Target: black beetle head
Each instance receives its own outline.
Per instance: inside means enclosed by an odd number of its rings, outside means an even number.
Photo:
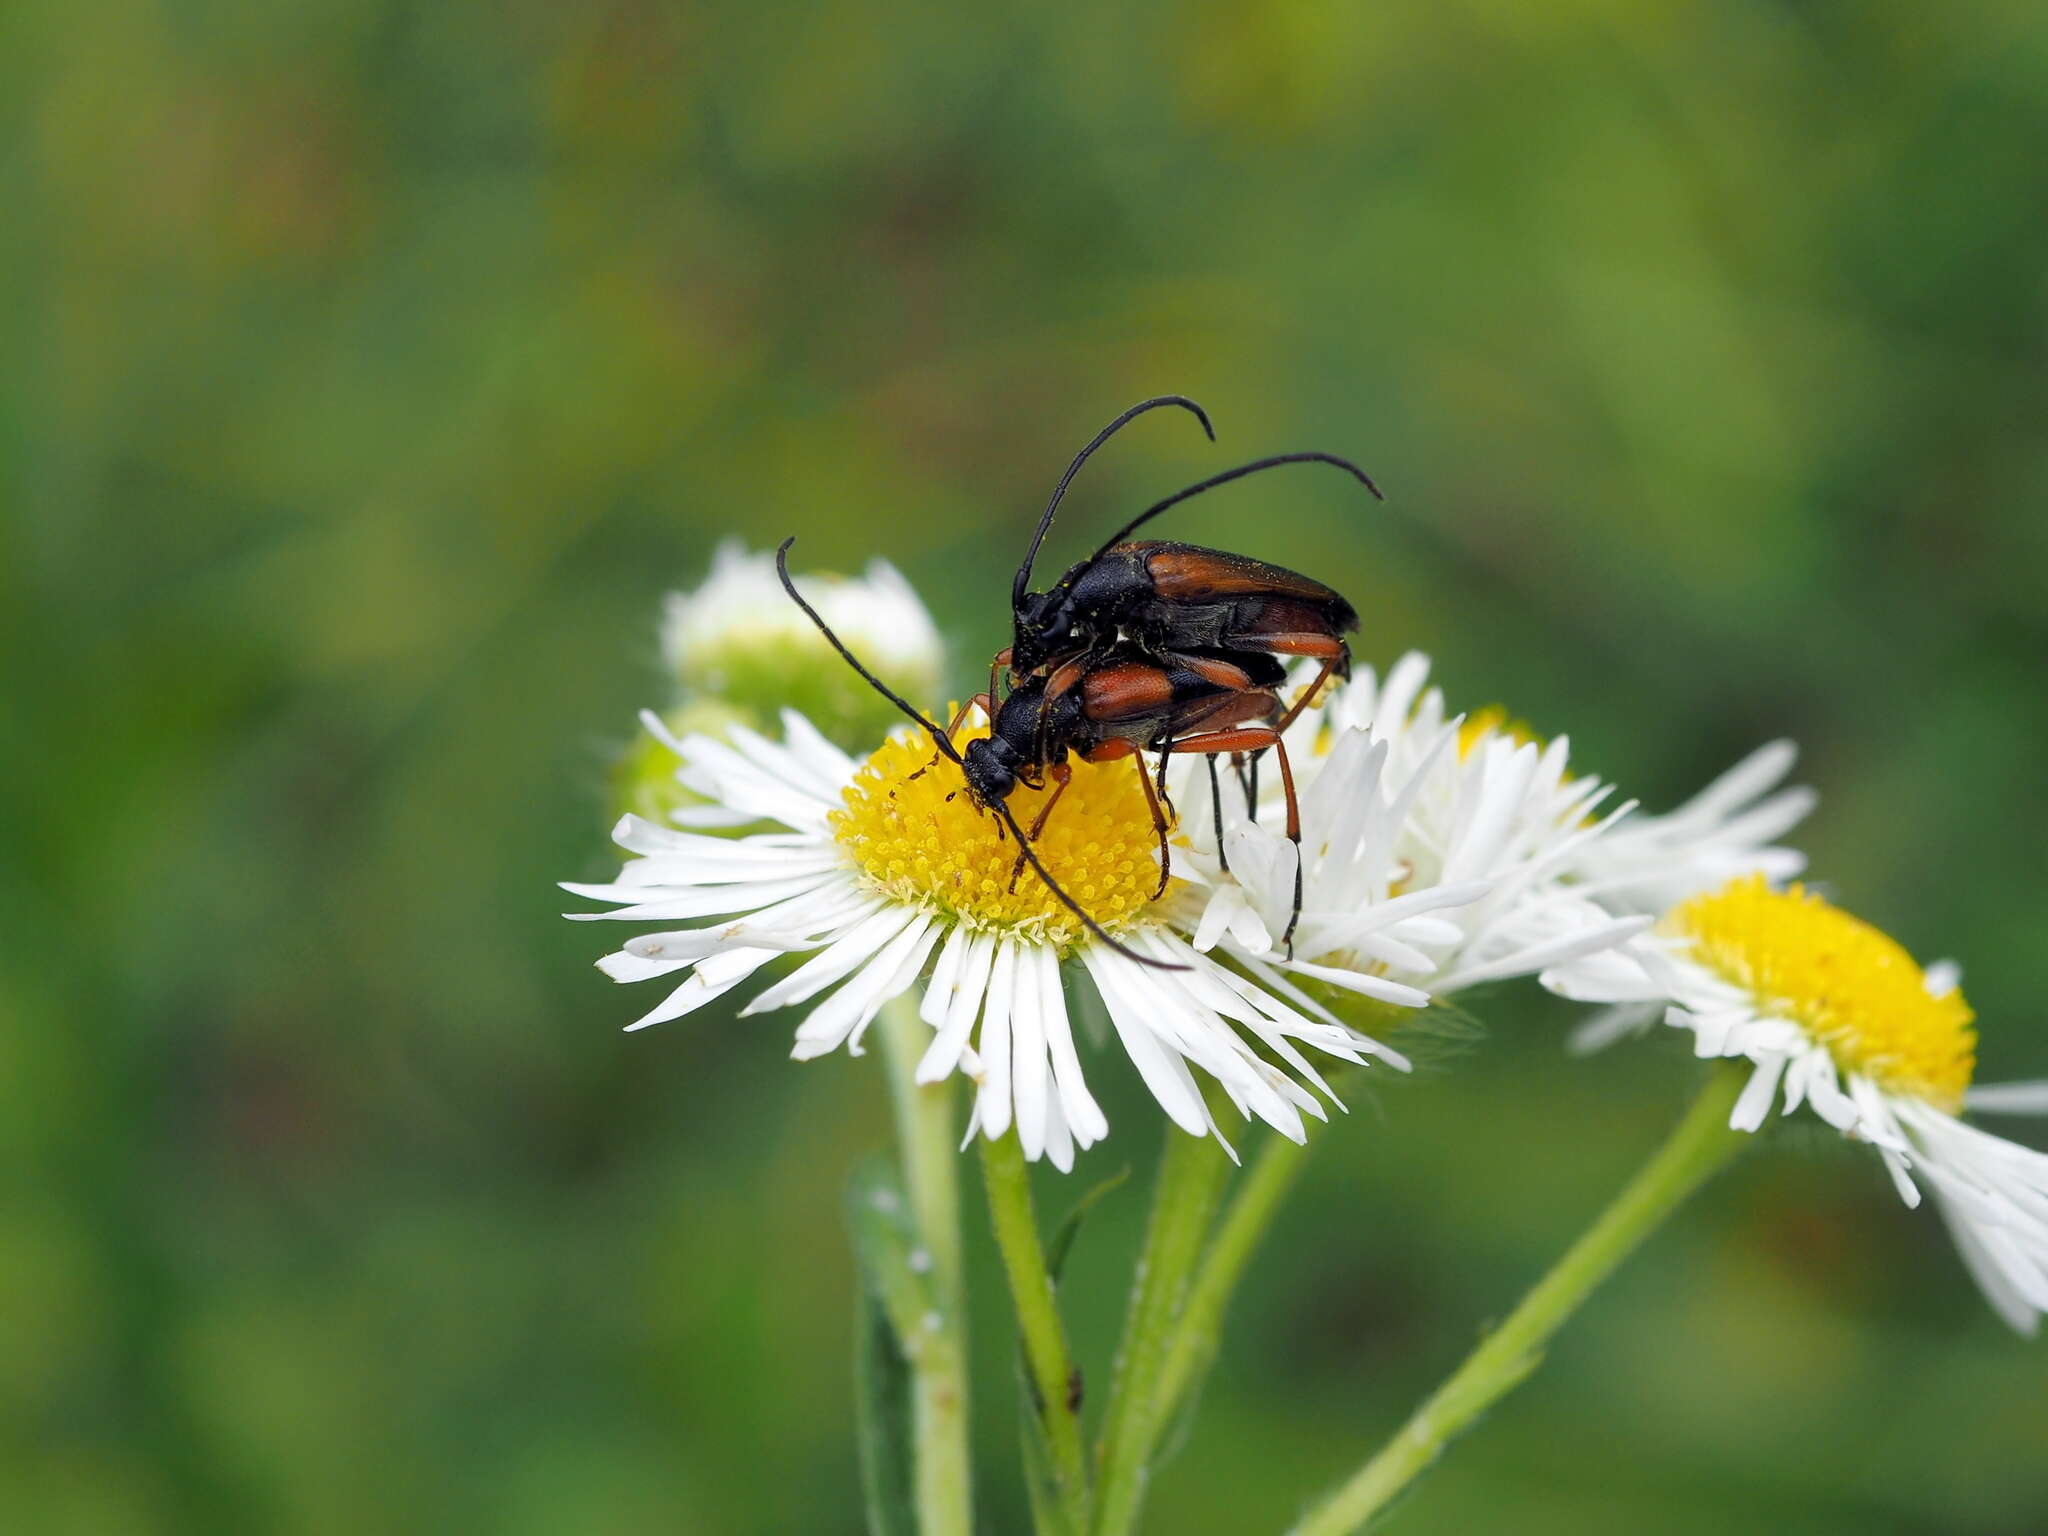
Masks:
[[[1007,800],[1016,787],[1017,779],[1010,759],[1015,755],[1009,745],[997,736],[970,741],[962,754],[962,767],[970,793],[978,805],[989,806]]]
[[[1050,592],[1029,595],[1017,611],[1011,665],[1020,672],[1029,672],[1043,665],[1053,657],[1075,648],[1073,607],[1063,593],[1056,589]]]

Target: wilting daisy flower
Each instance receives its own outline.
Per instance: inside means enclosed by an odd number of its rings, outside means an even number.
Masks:
[[[1428,660],[1412,652],[1381,678],[1366,668],[1298,720],[1287,736],[1301,794],[1304,899],[1288,968],[1341,986],[1383,976],[1446,995],[1477,984],[1525,975],[1619,942],[1646,926],[1646,918],[1617,917],[1569,886],[1568,879],[1587,846],[1607,833],[1620,813],[1598,815],[1609,788],[1567,772],[1567,742],[1536,743],[1486,723],[1448,716],[1439,690],[1427,687]],[[1231,777],[1217,795],[1184,763],[1176,783],[1189,820],[1184,835],[1212,890],[1195,938],[1248,960],[1273,947],[1292,914],[1294,864],[1275,774],[1264,775],[1256,821],[1242,815],[1243,795]],[[1223,852],[1216,854],[1214,800],[1225,801]]]
[[[1798,886],[1778,891],[1754,874],[1678,905],[1651,934],[1619,950],[1582,958],[1546,973],[1543,983],[1564,996],[1652,1013],[1692,1033],[1698,1056],[1746,1059],[1754,1068],[1730,1119],[1734,1129],[1756,1131],[1776,1109],[1789,1115],[1803,1108],[1877,1152],[1909,1207],[1930,1189],[1971,1271],[1996,1309],[2015,1327],[2030,1334],[2048,1303],[2048,1155],[2003,1140],[1963,1121],[1975,1062],[1975,1024],[1951,966],[1922,970],[1892,938]],[[1981,1108],[2048,1109],[2041,1084],[1980,1091]]]
[[[685,705],[705,696],[752,710],[755,725],[767,724],[781,707],[796,708],[837,741],[870,741],[898,720],[891,706],[842,664],[812,623],[789,601],[780,584],[771,552],[749,552],[737,541],[727,541],[716,550],[709,575],[698,589],[668,594],[660,634],[661,651]],[[804,581],[824,619],[892,686],[917,698],[939,690],[944,660],[942,643],[929,613],[904,577],[886,561],[875,559],[860,579],[810,575]]]
[[[958,768],[936,754],[928,737],[898,732],[862,763],[847,756],[797,713],[785,711],[779,744],[740,726],[726,740],[669,737],[657,717],[643,718],[680,761],[676,777],[705,803],[674,812],[674,829],[628,815],[614,836],[634,856],[615,882],[566,888],[619,909],[576,916],[644,922],[717,921],[638,936],[599,963],[617,981],[683,978],[632,1029],[678,1018],[744,984],[785,955],[806,957],[755,995],[743,1013],[804,1006],[793,1055],[804,1060],[844,1047],[858,1054],[863,1033],[888,1001],[915,989],[934,1034],[916,1075],[926,1083],[963,1069],[977,1082],[973,1126],[993,1138],[1015,1125],[1026,1155],[1065,1167],[1109,1127],[1084,1078],[1063,992],[1062,960],[1076,959],[1097,990],[1126,1053],[1173,1122],[1197,1136],[1217,1131],[1191,1068],[1209,1074],[1238,1109],[1301,1141],[1304,1114],[1325,1114],[1304,1082],[1328,1092],[1301,1045],[1347,1062],[1399,1059],[1367,1037],[1192,946],[1179,884],[1159,901],[1156,826],[1134,763],[1072,764],[1072,780],[1033,846],[1048,873],[1126,950],[1179,970],[1146,965],[1086,930],[1030,869],[1016,870],[1017,848],[996,819],[973,805]],[[1371,977],[1356,989],[1397,1008],[1425,1005],[1420,988]],[[1009,806],[1028,827],[1044,796],[1021,786]],[[765,824],[778,828],[733,838],[693,829]]]

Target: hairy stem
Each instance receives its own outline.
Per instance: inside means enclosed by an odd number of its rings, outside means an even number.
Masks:
[[[961,1273],[962,1248],[952,1081],[918,1087],[912,1075],[930,1032],[917,1015],[915,1001],[906,997],[885,1006],[877,1026],[885,1047],[907,1199],[920,1246],[926,1259],[934,1308],[901,1343],[912,1371],[915,1448],[915,1492],[921,1536],[969,1536],[973,1528],[971,1459],[969,1449],[965,1299]]]
[[[1066,1528],[1077,1533],[1087,1530],[1089,1494],[1087,1465],[1076,1398],[1074,1365],[1042,1245],[1021,1144],[1013,1129],[997,1140],[978,1136],[991,1221],[1009,1282],[1038,1419],[1042,1427],[1054,1485]]]
[[[1158,1383],[1188,1293],[1190,1278],[1207,1239],[1228,1162],[1220,1146],[1211,1138],[1195,1138],[1168,1122],[1148,1228],[1138,1262],[1115,1367],[1098,1456],[1100,1475],[1095,1536],[1125,1536],[1134,1529],[1145,1491],[1151,1459],[1166,1422],[1158,1411]]]
[[[1162,1427],[1170,1425],[1198,1386],[1216,1353],[1225,1311],[1256,1250],[1307,1162],[1308,1147],[1269,1133],[1240,1182],[1191,1283],[1154,1388],[1153,1420]]]
[[[1593,1224],[1512,1312],[1413,1415],[1397,1434],[1340,1489],[1295,1527],[1294,1536],[1343,1536],[1364,1528],[1437,1459],[1447,1445],[1537,1368],[1547,1342],[1625,1258],[1716,1171],[1720,1170],[1751,1137],[1728,1127],[1729,1116],[1746,1076],[1739,1070],[1722,1063],[1666,1141]]]

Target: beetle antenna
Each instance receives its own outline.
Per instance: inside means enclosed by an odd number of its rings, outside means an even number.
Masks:
[[[991,807],[1015,836],[1021,854],[1048,889],[1097,939],[1127,959],[1149,968],[1164,970],[1190,970],[1191,966],[1162,960],[1139,953],[1113,937],[1066,892],[1043,865],[1007,803],[993,800]]]
[[[1021,605],[1026,597],[1032,566],[1067,489],[1089,457],[1120,429],[1138,416],[1153,409],[1171,405],[1186,409],[1197,418],[1211,442],[1215,441],[1214,429],[1205,410],[1189,398],[1179,395],[1165,395],[1145,400],[1124,411],[1099,432],[1076,456],[1056,486],[1037,527],[1030,545],[1013,581],[1013,608]]]
[[[1367,474],[1349,459],[1313,450],[1278,455],[1258,460],[1217,474],[1196,483],[1150,506],[1109,538],[1090,560],[1091,564],[1149,520],[1178,504],[1214,488],[1256,473],[1293,463],[1319,462],[1333,465],[1346,471],[1366,487],[1377,499],[1385,500],[1382,492]]]
[[[947,733],[928,717],[886,685],[855,656],[826,623],[816,610],[798,591],[787,570],[786,553],[796,540],[791,535],[777,548],[775,560],[778,576],[784,589],[841,657],[868,683],[906,715],[929,732],[938,750],[957,764],[963,760]]]

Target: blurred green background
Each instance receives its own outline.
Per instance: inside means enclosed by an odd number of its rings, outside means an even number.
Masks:
[[[1825,801],[1805,835],[1821,877],[1925,956],[1960,956],[1985,1027],[1983,1078],[2048,1074],[2041,996],[2048,570],[2048,17],[2036,2],[1255,4],[965,8],[936,4],[102,3],[0,9],[0,716],[12,784],[0,880],[0,1523],[13,1532],[855,1532],[843,1170],[888,1135],[876,1057],[788,1063],[789,1018],[709,1013],[632,1038],[617,1027],[647,1003],[589,969],[605,936],[560,921],[556,878],[605,876],[606,768],[662,689],[652,627],[662,590],[698,579],[717,537],[801,535],[813,566],[894,559],[935,603],[964,685],[1003,636],[1008,569],[1050,481],[1089,431],[1141,395],[1185,390],[1215,411],[1221,447],[1162,416],[1121,438],[1072,498],[1057,557],[1140,500],[1255,453],[1315,445],[1359,456],[1391,492],[1383,510],[1309,470],[1192,503],[1174,531],[1317,570],[1359,602],[1367,660],[1426,647],[1457,703],[1502,701],[1658,807],[1763,739],[1793,733]],[[1399,1532],[2038,1532],[2048,1527],[2048,1355],[2007,1335],[1974,1293],[1932,1215],[1904,1211],[1867,1155],[1791,1133],[1720,1182],[1564,1335],[1547,1370],[1401,1509]],[[1478,1048],[1357,1100],[1249,1281],[1200,1423],[1151,1504],[1156,1531],[1273,1530],[1377,1441],[1619,1182],[1673,1118],[1692,1067],[1675,1040],[1574,1064],[1558,1049],[1567,1011],[1506,992]],[[1021,1530],[1005,1315],[975,1208],[985,1530]],[[1142,1179],[1085,1232],[1069,1290],[1082,1357],[1104,1381]],[[1094,1070],[1117,1129],[1045,1207],[1157,1146],[1125,1062]]]

